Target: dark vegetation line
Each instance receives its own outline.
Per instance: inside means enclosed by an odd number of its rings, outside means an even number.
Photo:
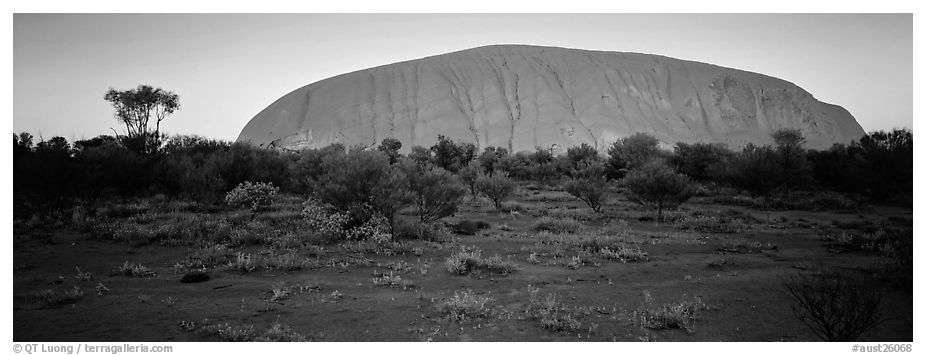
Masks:
[[[28,218],[32,213],[79,204],[92,204],[102,199],[141,197],[159,194],[172,199],[190,199],[205,204],[221,203],[226,192],[246,181],[271,183],[285,193],[313,194],[325,173],[326,161],[363,159],[382,160],[398,169],[405,160],[429,170],[439,169],[473,182],[480,176],[492,177],[498,173],[509,179],[581,187],[622,181],[648,164],[665,166],[663,173],[678,173],[702,188],[733,187],[773,204],[786,201],[789,194],[824,190],[843,192],[857,201],[912,206],[912,131],[897,129],[890,132],[874,132],[848,145],[836,144],[826,151],[807,150],[802,147],[803,138],[798,131],[784,130],[775,133],[775,146],[748,145],[740,151],[732,151],[722,144],[678,143],[672,152],[658,149],[656,139],[643,133],[624,138],[611,145],[605,155],[585,144],[569,148],[565,155],[555,156],[545,149],[511,154],[504,148],[489,147],[478,155],[473,144],[454,142],[441,135],[435,145],[428,148],[416,146],[406,155],[398,154],[402,142],[387,138],[375,149],[350,148],[337,144],[323,148],[298,151],[274,150],[194,136],[160,137],[156,149],[138,148],[131,138],[105,135],[70,143],[62,136],[36,142],[33,136],[25,132],[13,135],[14,212],[16,218]],[[585,201],[594,197],[578,196]]]

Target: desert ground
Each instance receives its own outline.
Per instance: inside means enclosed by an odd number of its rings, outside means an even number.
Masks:
[[[301,215],[305,198],[292,195],[277,196],[272,208],[253,217],[248,211],[159,198],[108,201],[14,223],[13,273],[14,341],[223,341],[246,340],[364,341],[821,341],[796,317],[784,285],[794,274],[824,267],[863,277],[883,295],[880,308],[884,320],[860,339],[864,341],[913,341],[912,275],[897,271],[880,241],[888,228],[912,228],[912,209],[894,207],[780,209],[734,193],[700,194],[660,221],[651,212],[626,199],[624,192],[613,187],[600,213],[558,188],[522,182],[515,197],[499,212],[488,199],[467,197],[459,212],[443,221],[448,229],[425,239],[397,238],[390,242],[312,240]],[[450,259],[462,254],[481,261],[462,269]],[[674,310],[677,318],[656,322],[651,315]],[[399,214],[400,223],[418,218],[410,208]]]

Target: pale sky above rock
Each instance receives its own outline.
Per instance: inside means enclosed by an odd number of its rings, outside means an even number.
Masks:
[[[846,107],[867,131],[912,126],[913,65],[912,14],[849,14],[819,15],[777,14],[662,14],[412,15],[235,14],[231,15],[177,14],[61,14],[55,15],[15,14],[13,28],[14,132],[25,131],[48,138],[58,135],[73,139],[89,138],[121,129],[103,95],[109,88],[128,89],[144,83],[179,93],[182,109],[161,126],[170,133],[194,134],[233,141],[250,118],[278,98],[306,84],[356,70],[491,44],[522,44],[657,54],[761,73],[793,82],[822,101]]]

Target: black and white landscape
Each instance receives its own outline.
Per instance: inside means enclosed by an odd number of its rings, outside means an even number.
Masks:
[[[912,15],[403,15],[15,14],[14,19],[14,93],[12,253],[13,337],[15,342],[218,341],[627,341],[824,341],[913,342],[913,159],[912,102]],[[650,24],[660,29],[637,32],[634,24]],[[126,28],[124,33],[102,35],[110,28]],[[159,31],[139,30],[159,22]]]

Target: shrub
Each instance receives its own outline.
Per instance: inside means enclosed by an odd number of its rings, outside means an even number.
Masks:
[[[449,231],[443,226],[435,223],[426,223],[415,222],[411,223],[404,223],[400,224],[396,233],[396,236],[400,238],[404,238],[438,242],[450,241],[452,238]]]
[[[648,291],[644,291],[644,299],[640,308],[633,312],[632,317],[634,323],[642,328],[659,330],[662,329],[680,329],[692,334],[695,330],[695,321],[697,316],[697,312],[707,308],[699,296],[689,300],[685,300],[675,303],[671,303],[660,305],[656,305],[655,300]]]
[[[302,216],[305,220],[310,230],[328,240],[335,240],[343,238],[345,233],[345,229],[350,217],[346,213],[338,212],[331,205],[326,205],[314,198],[308,198],[303,205]]]
[[[824,341],[855,341],[863,334],[883,322],[879,307],[883,296],[880,292],[862,279],[827,269],[823,269],[813,273],[798,273],[786,278],[784,286],[786,292],[795,303],[792,308],[796,317]]]
[[[72,290],[58,291],[59,290],[46,289],[29,294],[27,298],[36,303],[41,307],[56,307],[61,305],[77,303],[84,295],[84,293],[79,287],[75,286]]]
[[[508,178],[500,174],[496,174],[491,176],[480,176],[477,180],[476,184],[478,190],[492,201],[496,209],[500,211],[502,203],[512,195],[516,189],[516,184]]]
[[[455,292],[454,296],[437,304],[438,311],[447,315],[450,320],[464,323],[492,315],[492,309],[487,305],[494,300],[487,296],[482,296],[476,295],[472,290],[468,289],[462,292]]]
[[[140,264],[131,263],[126,261],[116,269],[117,272],[126,276],[142,278],[140,277],[152,277],[157,275],[155,272],[144,266]]]
[[[413,285],[410,281],[402,279],[401,275],[395,275],[393,271],[388,274],[384,274],[378,277],[374,277],[372,281],[375,286],[392,287],[402,287],[403,289],[407,289]]]
[[[410,191],[413,195],[413,200],[421,222],[431,222],[454,214],[462,202],[467,190],[457,178],[449,172],[441,168],[435,167],[420,167],[408,160],[402,162],[401,167],[408,178]]]
[[[692,195],[691,185],[687,177],[677,173],[659,160],[646,165],[639,170],[634,171],[624,178],[623,183],[627,188],[630,199],[644,206],[657,210],[659,218],[661,221],[664,209],[673,209],[689,199]]]
[[[228,192],[225,198],[227,204],[234,206],[243,206],[249,208],[252,214],[252,218],[259,212],[270,206],[273,200],[273,196],[279,191],[279,188],[274,187],[272,183],[252,183],[249,181],[245,181],[232,190]]]
[[[529,285],[528,288],[529,301],[524,313],[532,319],[539,319],[542,327],[557,331],[569,333],[577,333],[581,328],[581,323],[571,314],[567,312],[567,308],[562,302],[560,297],[554,293],[547,293],[545,297],[540,297],[540,288]]]
[[[568,218],[560,218],[542,217],[533,225],[533,230],[538,231],[548,231],[554,233],[576,233],[582,228],[582,224],[574,219]]]
[[[487,258],[481,257],[481,250],[476,249],[474,250],[466,250],[453,254],[445,260],[446,269],[450,272],[460,275],[464,275],[481,272],[485,272],[497,274],[507,274],[518,270],[517,265],[503,259],[498,255]]]
[[[468,220],[464,219],[455,224],[450,225],[451,230],[456,234],[467,235],[474,235],[480,230],[489,228],[490,226],[487,222],[483,221],[476,221]]]
[[[377,151],[353,151],[349,153],[337,153],[326,156],[323,163],[325,172],[316,183],[316,196],[323,202],[330,205],[338,212],[348,214],[350,218],[349,224],[354,226],[362,224],[375,212],[385,218],[390,229],[395,228],[394,219],[397,212],[412,202],[408,180],[404,173],[398,168],[390,165],[385,153]]]
[[[272,325],[265,333],[257,338],[256,341],[275,342],[303,342],[307,340],[305,336],[300,334],[290,327],[277,322]]]

